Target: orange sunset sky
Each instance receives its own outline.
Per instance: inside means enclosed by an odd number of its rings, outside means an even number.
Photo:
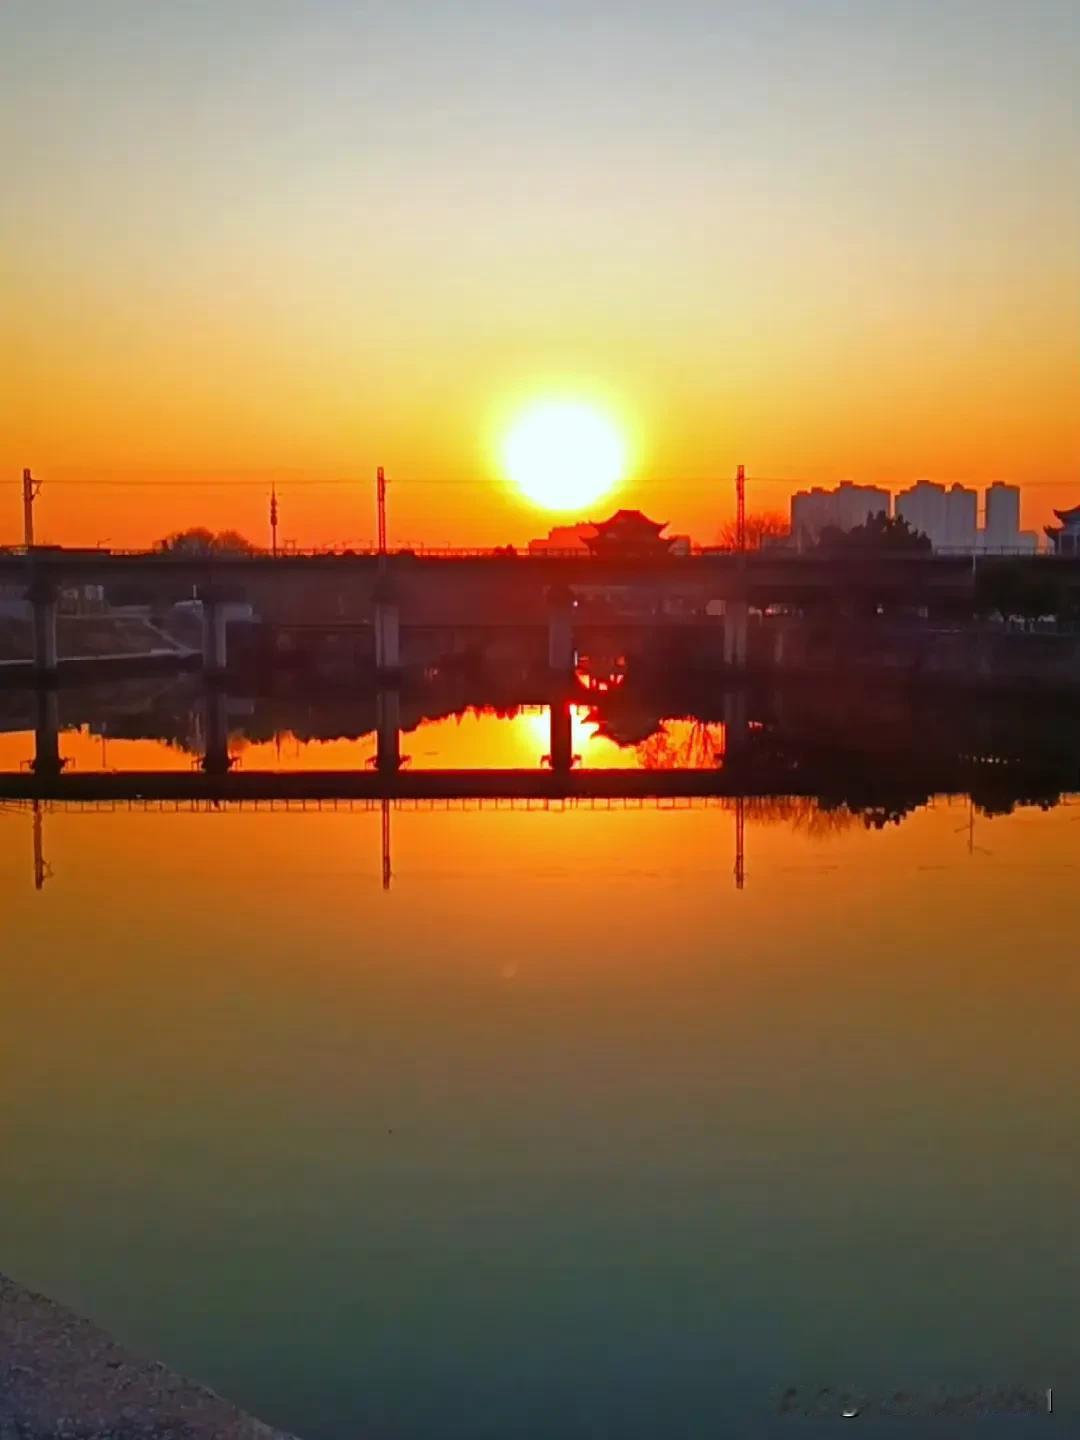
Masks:
[[[374,530],[372,474],[381,462],[392,478],[390,536],[399,543],[518,544],[564,518],[528,505],[500,471],[499,438],[517,405],[555,395],[601,404],[624,431],[631,464],[617,498],[708,542],[731,512],[734,465],[747,464],[752,508],[785,508],[792,485],[854,479],[899,487],[917,478],[1025,485],[1022,524],[1041,527],[1053,505],[1080,503],[1080,151],[1075,114],[1080,9],[1065,0],[665,0],[307,0],[186,0],[6,0],[0,10],[0,328],[0,542],[21,538],[21,467],[45,481],[36,513],[40,541],[137,545],[187,523],[235,527],[263,543],[270,479],[281,494],[281,535],[303,544],[369,542]]]

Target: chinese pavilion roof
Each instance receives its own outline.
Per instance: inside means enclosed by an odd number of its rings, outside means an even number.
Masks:
[[[647,535],[658,537],[661,531],[666,528],[668,522],[657,522],[650,519],[639,510],[619,509],[607,520],[590,522],[595,526],[598,537],[605,537],[612,534],[621,538],[634,531],[643,538]]]

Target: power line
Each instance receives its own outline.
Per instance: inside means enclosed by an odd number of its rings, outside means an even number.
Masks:
[[[161,488],[253,488],[264,490],[272,483],[279,489],[316,488],[349,488],[360,491],[372,483],[371,478],[313,478],[277,479],[270,476],[260,479],[217,478],[141,479],[98,477],[82,480],[50,478],[49,485],[75,489],[122,488],[152,489]],[[628,488],[666,487],[710,490],[722,483],[721,477],[673,476],[641,476],[624,482]],[[502,478],[406,476],[395,479],[395,483],[410,486],[458,486],[488,489],[509,485]],[[1069,479],[1018,481],[955,481],[948,478],[931,482],[942,485],[958,484],[977,489],[995,483],[1015,485],[1022,489],[1057,488],[1070,483]],[[747,485],[779,485],[790,487],[829,486],[838,482],[808,479],[804,477],[762,476],[747,474]],[[886,489],[895,489],[914,482],[900,481],[889,484],[874,481]],[[20,486],[23,481],[0,477],[0,485]]]
[[[266,491],[269,481],[217,479],[211,480],[194,479],[173,481],[153,480],[120,480],[103,478],[83,481],[50,480],[50,487],[59,486],[75,490],[111,488],[118,489],[254,489]],[[467,479],[416,477],[395,478],[395,483],[409,487],[461,487],[490,490],[513,487],[501,479]],[[718,479],[687,479],[668,477],[650,477],[625,482],[627,488],[650,488],[663,487],[711,491],[720,483]],[[370,484],[369,480],[310,479],[275,481],[277,490],[335,488],[361,491]],[[799,486],[809,482],[776,478],[767,480],[757,477],[748,477],[748,483],[764,483]],[[2,485],[18,483],[0,479]]]

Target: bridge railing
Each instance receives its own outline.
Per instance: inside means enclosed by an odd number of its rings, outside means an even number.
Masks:
[[[294,547],[275,553],[266,548],[254,548],[244,551],[172,551],[117,547],[67,547],[39,546],[30,551],[21,546],[0,547],[0,558],[25,558],[29,555],[43,559],[98,559],[121,558],[152,559],[166,565],[170,563],[185,564],[204,561],[246,562],[276,560],[285,563],[293,559],[324,558],[377,558],[381,552],[374,548],[330,546]],[[387,558],[409,557],[424,558],[499,558],[542,561],[554,558],[589,560],[590,552],[580,549],[553,549],[542,551],[504,547],[402,546],[387,549]],[[684,553],[696,555],[725,553],[712,547],[697,546]],[[686,558],[683,553],[677,552],[662,558],[669,559]]]
[[[337,545],[281,548],[275,553],[268,548],[256,547],[243,551],[195,551],[129,547],[81,546],[73,547],[42,545],[28,549],[23,545],[0,546],[0,558],[83,559],[134,558],[187,564],[200,561],[236,562],[317,558],[375,558],[381,553],[375,548]],[[581,548],[549,548],[541,550],[508,546],[474,547],[432,546],[418,543],[397,545],[384,552],[389,558],[406,557],[429,558],[503,558],[519,560],[590,559],[590,552]],[[890,559],[920,561],[934,558],[979,560],[985,558],[1028,558],[1073,560],[1077,557],[1023,547],[985,547],[979,548],[936,546],[932,552],[899,550],[877,552]],[[848,558],[868,552],[857,549],[832,551],[772,545],[745,552],[747,557],[772,562],[808,562],[834,558]],[[730,547],[697,544],[665,554],[663,559],[733,556],[739,553]]]

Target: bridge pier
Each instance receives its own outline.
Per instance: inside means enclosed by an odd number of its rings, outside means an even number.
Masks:
[[[381,774],[396,774],[402,766],[400,739],[400,695],[398,689],[380,689],[376,696],[376,769]]]
[[[747,653],[748,623],[749,605],[744,601],[726,601],[724,617],[724,648],[723,657],[725,665],[734,669],[742,669],[746,667]]]
[[[204,771],[211,775],[225,775],[230,771],[232,760],[229,751],[229,740],[226,693],[222,685],[207,686],[205,698],[205,749],[201,764]]]
[[[33,773],[40,776],[56,776],[60,774],[65,764],[59,753],[59,704],[57,691],[53,686],[37,688],[36,697],[35,740],[35,754],[31,766]]]
[[[725,760],[728,764],[744,749],[747,733],[747,716],[746,695],[742,689],[726,691],[723,697],[722,711],[725,734]]]
[[[204,675],[211,679],[217,679],[223,676],[227,665],[227,619],[222,603],[215,596],[205,596],[201,598],[202,610],[202,650]]]
[[[29,588],[27,596],[32,606],[32,622],[34,653],[34,662],[38,683],[50,684],[55,682],[58,671],[57,621],[58,605],[58,591],[55,585],[45,580],[36,580]]]
[[[381,674],[392,675],[400,671],[400,610],[396,600],[389,597],[381,597],[376,600],[374,629],[376,670]]]
[[[553,772],[563,774],[569,773],[574,763],[572,731],[572,714],[569,700],[554,700],[549,707],[550,739],[549,761]]]
[[[573,624],[573,598],[566,586],[549,591],[548,602],[548,665],[551,672],[560,676],[568,676],[573,671],[575,658]]]

